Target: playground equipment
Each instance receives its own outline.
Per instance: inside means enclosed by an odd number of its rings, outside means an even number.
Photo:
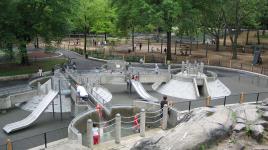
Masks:
[[[8,133],[25,128],[29,126],[35,121],[38,119],[38,118],[45,110],[58,94],[58,91],[55,91],[51,90],[42,100],[34,111],[28,116],[22,120],[20,120],[20,121],[5,125],[3,128],[3,130],[7,133]]]

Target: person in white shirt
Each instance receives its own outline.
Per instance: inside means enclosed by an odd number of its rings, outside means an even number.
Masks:
[[[93,139],[94,145],[99,144],[100,140],[99,129],[95,123],[93,123],[93,128],[92,129],[93,135]]]
[[[77,89],[77,93],[80,98],[83,98],[81,99],[85,101],[88,100],[88,94],[85,88],[82,86],[78,84],[76,84]]]
[[[157,75],[159,72],[159,68],[157,64],[155,64],[155,69],[154,70]]]
[[[39,77],[43,76],[43,71],[41,67],[39,67],[38,71]]]

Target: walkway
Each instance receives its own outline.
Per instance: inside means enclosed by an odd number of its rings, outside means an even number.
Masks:
[[[122,137],[121,139],[121,143],[119,144],[115,144],[115,141],[113,140],[106,142],[100,144],[93,147],[94,150],[129,150],[138,140],[142,139],[139,134],[136,134],[125,137]],[[84,146],[82,146],[67,139],[64,139],[48,144],[48,148],[45,150],[64,150],[69,149],[82,150],[89,149]],[[155,128],[157,129],[152,129],[145,132],[145,137],[143,138],[148,138],[153,136],[156,135],[165,134],[166,132],[159,128]],[[45,147],[43,145],[32,149],[30,150],[39,150]]]
[[[59,51],[64,54],[63,55],[72,59],[73,60],[71,61],[76,63],[77,69],[78,71],[87,70],[95,69],[100,67],[104,64],[106,63],[103,62],[89,59],[85,59],[84,56],[81,55],[77,53],[70,51],[64,50]]]

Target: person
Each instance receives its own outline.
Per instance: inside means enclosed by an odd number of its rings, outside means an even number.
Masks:
[[[93,141],[94,145],[99,144],[100,140],[99,129],[95,123],[93,123],[93,129],[92,127],[93,137]]]
[[[82,86],[78,84],[76,84],[77,95],[81,98],[83,99],[81,100],[87,101],[88,99],[88,94],[85,88]]]
[[[53,66],[51,72],[54,77],[54,75],[55,70]]]
[[[41,67],[39,67],[38,71],[39,77],[42,77],[43,75],[43,71]]]
[[[76,68],[76,64],[77,63],[73,62],[73,70],[76,70],[77,66]]]
[[[163,116],[163,111],[164,105],[168,105],[167,97],[168,96],[164,95],[162,101],[161,99],[160,105],[162,113],[161,114],[161,119]]]
[[[143,64],[144,62],[143,58],[140,58],[139,62],[141,63],[139,64]]]
[[[165,54],[167,52],[167,48],[165,48],[164,51]]]
[[[157,75],[159,72],[159,68],[157,64],[155,64],[155,69],[154,70]]]
[[[151,52],[154,52],[154,47],[151,47]]]
[[[134,118],[134,120],[133,124],[134,122],[133,127],[135,132],[139,132],[140,130],[140,125],[138,119],[138,115],[135,115]]]
[[[142,48],[142,43],[140,43],[139,45],[140,51]]]
[[[134,43],[134,52],[136,49],[136,43]]]

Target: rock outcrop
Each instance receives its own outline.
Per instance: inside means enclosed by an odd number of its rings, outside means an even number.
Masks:
[[[157,135],[157,136],[139,141],[133,146],[132,150],[171,150],[192,149],[199,148],[198,146],[212,142],[218,140],[227,136],[231,130],[233,122],[230,110],[222,106],[215,108],[199,108],[194,110],[191,114],[191,118],[186,122],[181,123],[176,127],[165,134],[167,135]]]

